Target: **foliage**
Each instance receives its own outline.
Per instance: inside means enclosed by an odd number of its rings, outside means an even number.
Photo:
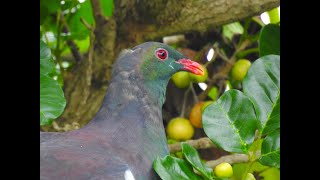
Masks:
[[[42,125],[51,124],[52,120],[58,117],[63,111],[65,107],[66,103],[66,101],[64,97],[64,94],[60,86],[56,80],[49,76],[50,72],[54,69],[54,64],[52,58],[50,49],[49,49],[43,41],[40,41],[40,125]]]
[[[203,129],[208,137],[220,148],[231,153],[243,153],[249,155],[249,163],[233,164],[234,176],[230,179],[241,179],[246,174],[256,172],[265,179],[276,179],[279,175],[280,161],[280,77],[279,73],[280,61],[280,22],[278,10],[274,9],[268,12],[272,24],[265,25],[256,17],[224,25],[220,29],[221,38],[214,43],[221,49],[220,56],[235,57],[237,61],[243,57],[253,62],[242,82],[237,83],[227,80],[221,85],[217,83],[210,87],[206,99],[214,101],[211,105],[207,106],[202,113]],[[91,4],[91,1],[65,0],[54,0],[48,1],[40,0],[40,53],[40,125],[49,124],[61,115],[66,105],[66,101],[62,90],[64,73],[69,70],[78,62],[73,58],[64,58],[71,55],[70,41],[74,43],[79,52],[83,54],[88,51],[90,40],[90,30],[83,24],[86,23],[93,27],[95,26]],[[213,170],[204,163],[196,149],[185,143],[182,143],[182,149],[183,159],[170,156],[154,160],[154,169],[162,179],[219,179],[214,175]],[[113,0],[99,0],[104,16],[112,16],[114,7]],[[213,80],[210,76],[213,71],[208,69],[208,76],[203,81],[208,84]],[[247,39],[253,45],[244,49],[239,49]],[[199,81],[188,82],[183,87],[190,88]],[[257,28],[248,29],[252,24],[261,25]],[[207,69],[210,64],[217,61],[213,60],[204,65]],[[259,53],[259,58],[252,55]],[[180,45],[172,45],[179,49]],[[252,31],[252,29],[259,29],[259,31]]]
[[[278,168],[280,168],[280,61],[279,38],[279,25],[270,24],[263,27],[258,35],[259,49],[260,57],[254,61],[245,76],[241,84],[240,89],[233,89],[226,91],[215,101],[203,110],[202,118],[203,128],[206,134],[219,148],[232,153],[242,153],[247,154],[250,162],[234,165],[234,174],[230,179],[244,179],[248,173],[259,172],[259,176],[266,178],[266,179],[271,177],[278,178]],[[189,163],[201,175],[203,179],[216,179],[211,168],[201,161],[199,155],[196,150],[186,143],[182,143],[182,147],[184,155],[184,163]],[[154,162],[159,166],[154,166],[154,168],[161,178],[164,172],[159,170],[157,167],[169,162],[165,160],[171,156],[167,156],[161,160],[158,159]],[[228,26],[224,26],[224,30],[226,38],[233,39],[227,30]],[[248,36],[240,38],[240,44],[246,38],[252,38],[244,31],[242,36]],[[172,169],[167,169],[166,174],[169,176]],[[173,167],[176,162],[171,161]],[[209,97],[213,96],[211,90]],[[238,31],[233,31],[234,35]]]
[[[41,0],[40,3],[40,69],[40,125],[47,125],[51,124],[53,120],[59,117],[63,112],[66,105],[66,101],[62,87],[64,83],[63,78],[63,72],[69,69],[76,62],[72,61],[64,61],[61,56],[70,54],[71,52],[67,42],[69,41],[73,41],[80,53],[87,52],[89,45],[89,31],[81,21],[81,18],[89,24],[93,25],[94,23],[92,8],[89,0],[80,3],[78,0],[64,0],[66,1],[55,0],[49,1]],[[111,16],[113,12],[113,0],[100,0],[103,13],[106,16]]]

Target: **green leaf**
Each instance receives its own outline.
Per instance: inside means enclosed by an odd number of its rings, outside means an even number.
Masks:
[[[262,143],[261,154],[261,156],[259,160],[261,164],[278,168],[280,168],[280,129],[279,129],[266,136],[264,139]]]
[[[216,100],[219,94],[218,88],[215,86],[213,86],[210,90],[208,94],[208,95],[214,102]]]
[[[158,158],[154,161],[153,166],[154,169],[161,178],[161,179],[166,180],[178,180],[176,179],[183,180],[202,180],[203,178],[193,172],[192,166],[189,165],[187,161],[177,158],[170,156],[166,156],[163,158]]]
[[[54,63],[52,59],[51,51],[45,43],[41,40],[40,41],[40,73],[45,74],[49,74],[52,70],[54,67]]]
[[[66,102],[63,91],[62,90],[57,81],[54,80],[50,77],[44,74],[40,74],[40,125],[50,124],[51,123],[53,119],[55,119],[60,116],[64,109],[66,104]]]
[[[232,37],[236,34],[243,34],[244,30],[243,26],[238,22],[233,22],[235,23],[226,24],[228,25],[223,25],[222,30],[223,35],[229,39],[232,40]]]
[[[280,7],[278,7],[276,8],[275,8],[267,12],[269,16],[270,22],[270,23],[274,24],[278,24],[276,23],[280,22],[279,9],[277,9]]]
[[[229,90],[222,95],[217,101],[210,105],[204,110],[202,118],[203,123],[203,127],[206,134],[216,145],[227,151],[231,152],[242,153],[247,153],[249,145],[253,142],[256,128],[257,128],[257,122],[252,102],[241,92],[237,90]]]
[[[89,36],[90,32],[81,21],[80,17],[82,17],[88,24],[92,25],[94,21],[91,4],[89,0],[87,0],[83,3],[79,4],[80,7],[70,19],[69,25],[71,34],[71,38],[76,39],[82,40]]]
[[[267,55],[273,54],[276,55],[280,55],[280,26],[273,24],[268,24],[261,29],[259,40],[260,57]]]
[[[259,174],[260,177],[263,177],[263,180],[280,180],[280,170],[276,168],[270,168],[264,171]]]
[[[256,161],[250,167],[249,164],[251,162],[245,163],[241,163],[233,164],[233,176],[229,179],[232,180],[242,180],[242,177],[243,175],[246,171],[249,173],[257,172],[261,172],[271,167],[265,166]],[[248,171],[247,170],[247,168],[249,168]]]
[[[185,142],[181,144],[182,148],[182,153],[183,151],[184,156],[189,163],[198,171],[204,176],[209,179],[213,179],[213,169],[212,169],[206,165],[202,162],[197,151],[197,150],[187,143],[185,143]]]
[[[60,0],[40,0],[40,24],[42,24],[48,16],[49,15],[55,13],[56,13],[56,12],[60,6]]]
[[[114,6],[113,1],[114,0],[98,0],[100,1],[100,5],[102,9],[104,16],[110,17],[111,16],[112,16]]]
[[[264,135],[271,132],[280,127],[280,56],[276,55],[269,55],[260,58],[253,63],[247,73],[243,81],[243,91],[250,99],[253,102],[256,114],[259,121],[259,128],[260,132]]]

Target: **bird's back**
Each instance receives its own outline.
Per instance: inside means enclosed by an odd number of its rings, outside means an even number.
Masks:
[[[141,179],[158,179],[152,168],[152,162],[158,156],[165,156],[168,152],[163,127],[156,126],[156,132],[144,119],[150,116],[142,110],[144,107],[134,101],[128,101],[128,104],[123,104],[118,106],[118,111],[110,112],[110,110],[102,108],[95,118],[93,122],[81,129],[64,133],[41,133],[40,154],[40,163],[41,179],[111,179],[118,179],[116,180],[135,178],[136,180]]]

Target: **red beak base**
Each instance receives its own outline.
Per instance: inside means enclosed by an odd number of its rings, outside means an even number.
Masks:
[[[183,70],[185,70],[197,75],[202,75],[200,76],[204,75],[204,70],[202,66],[200,64],[189,59],[181,59],[177,61],[179,62],[178,63],[182,64],[183,66]]]

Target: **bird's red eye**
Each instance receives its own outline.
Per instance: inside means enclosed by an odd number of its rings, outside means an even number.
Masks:
[[[161,60],[166,60],[168,55],[168,54],[167,50],[160,48],[156,50],[156,57]]]

